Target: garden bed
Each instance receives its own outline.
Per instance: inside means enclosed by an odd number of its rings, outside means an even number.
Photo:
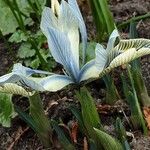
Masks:
[[[105,105],[103,102],[105,95],[104,83],[98,80],[96,80],[87,86],[95,100],[97,107],[99,113],[104,127],[109,134],[115,135],[113,125],[115,120],[118,116],[124,119],[124,123],[126,130],[130,133],[129,137],[130,144],[133,150],[146,150],[150,149],[150,137],[144,137],[139,130],[135,131],[131,131],[131,129],[127,122],[126,118],[124,116],[124,112],[128,117],[130,114],[130,110],[127,104],[120,101],[120,100],[113,106]],[[41,150],[44,149],[38,138],[34,132],[20,119],[17,117],[12,120],[12,124],[11,128],[5,128],[0,126],[0,149],[3,150],[24,150],[37,149]],[[51,93],[41,94],[45,110],[47,115],[51,118],[57,120],[62,119],[65,124],[70,124],[75,120],[68,107],[73,104],[78,107],[79,105],[77,101],[74,97],[75,89],[70,90],[63,90],[56,93]],[[117,23],[124,21],[136,15],[141,15],[145,14],[150,11],[150,0],[110,0],[110,7]],[[18,62],[16,55],[18,45],[11,44],[11,51],[7,48],[3,39],[0,39],[0,54],[1,60],[0,71],[0,75],[7,73],[15,62]],[[92,18],[91,13],[88,8],[86,0],[78,1],[86,23],[89,40],[94,39],[95,35],[95,29]],[[150,56],[147,56],[141,59],[142,70],[146,83],[150,95]],[[138,22],[137,29],[140,38],[150,38],[150,19],[146,19],[146,20]],[[27,99],[19,96],[14,96],[13,99],[14,103],[17,103],[25,111],[28,107],[28,103]],[[128,38],[129,29],[126,27],[121,34],[123,38]],[[78,146],[83,143],[80,141],[79,145],[77,144],[78,149],[82,149],[82,146]],[[120,86],[118,82],[116,82],[116,86]]]

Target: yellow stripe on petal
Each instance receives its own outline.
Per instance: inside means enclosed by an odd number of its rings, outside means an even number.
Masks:
[[[18,84],[10,83],[5,83],[4,85],[0,86],[0,91],[5,93],[14,94],[25,96],[30,96],[34,94],[34,92],[28,91],[23,88],[23,87],[16,85]]]

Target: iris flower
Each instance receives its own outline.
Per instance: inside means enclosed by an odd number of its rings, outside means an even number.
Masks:
[[[81,14],[78,6],[76,0],[68,0],[68,4],[66,1],[62,0],[60,5],[57,0],[51,0],[52,6],[51,8],[45,7],[42,14],[41,29],[47,38],[50,51],[55,61],[63,66],[64,75],[61,75],[39,70],[34,70],[30,68],[25,67],[20,64],[15,64],[11,73],[5,75],[0,78],[0,91],[9,93],[18,94],[26,96],[30,96],[36,91],[50,91],[54,92],[59,90],[70,84],[79,84],[82,82],[91,78],[97,78],[107,73],[116,67],[120,65],[125,64],[137,58],[150,53],[150,40],[144,39],[120,40],[119,44],[115,45],[116,38],[119,37],[118,31],[115,29],[110,36],[108,43],[106,48],[99,44],[96,45],[95,52],[95,58],[85,64],[85,59],[87,40],[87,35],[85,25]],[[79,56],[79,52],[80,36],[82,41],[82,62],[80,62]],[[49,75],[46,77],[33,77],[32,74],[44,74]]]

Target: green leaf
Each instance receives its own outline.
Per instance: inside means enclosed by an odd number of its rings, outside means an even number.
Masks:
[[[25,112],[22,111],[19,107],[15,106],[15,110],[18,114],[20,118],[26,122],[29,127],[31,127],[36,133],[37,128],[36,127],[36,123],[35,125],[34,121],[30,115]]]
[[[31,57],[35,55],[35,50],[31,48],[31,44],[29,43],[23,43],[20,47],[18,51],[18,54],[17,54],[19,58],[26,58]]]
[[[95,52],[96,44],[98,43],[94,42],[89,42],[87,43],[86,54],[86,62],[87,62],[95,58]],[[81,43],[79,47],[80,51],[79,49],[80,57],[82,57],[82,48],[83,44]]]
[[[96,134],[97,140],[97,141],[100,143],[98,144],[103,146],[103,150],[123,150],[123,149],[121,145],[116,139],[112,137],[108,134],[98,129],[94,128]]]
[[[58,126],[57,121],[56,123],[53,119],[51,122],[51,123],[53,127],[57,134],[58,138],[64,149],[65,150],[75,150],[74,146],[72,144],[69,140],[65,135],[61,128]]]
[[[87,132],[85,127],[84,124],[81,112],[78,110],[79,109],[73,106],[70,106],[69,108],[74,116],[75,116],[78,122],[79,126],[80,129],[83,134],[87,134],[85,133]]]
[[[18,24],[14,16],[11,11],[8,7],[5,7],[1,6],[1,5],[3,2],[3,0],[0,0],[0,25],[0,29],[3,35],[4,35],[15,32],[17,27],[18,27]]]
[[[34,69],[37,69],[39,67],[40,63],[40,62],[39,58],[37,58],[32,61],[31,62],[29,66]]]
[[[2,124],[2,126],[9,127],[11,126],[11,120],[15,115],[14,107],[12,101],[12,96],[11,94],[1,93],[0,94],[0,124]]]
[[[36,127],[36,133],[39,137],[41,141],[46,148],[49,148],[50,147],[52,143],[51,144],[52,130],[50,124],[49,119],[45,114],[43,107],[41,98],[40,97],[39,93],[36,92],[35,94],[29,97],[30,107],[30,113],[31,117],[33,120],[34,124]]]
[[[107,37],[106,36],[110,35],[111,33],[115,28],[115,23],[112,16],[111,12],[108,6],[107,0],[88,0],[91,7],[93,16],[97,31],[97,35],[99,39],[97,39],[101,41],[103,40]]]
[[[95,52],[96,44],[98,43],[94,42],[88,42],[86,52],[86,60],[87,62],[95,58]]]
[[[110,75],[107,75],[103,77],[104,83],[105,81],[106,89],[106,103],[112,105],[117,101],[118,101],[120,97],[116,87],[113,79]]]
[[[101,122],[97,111],[96,108],[94,101],[94,100],[88,91],[84,86],[79,92],[76,92],[76,96],[80,102],[81,106],[82,116],[84,124],[85,128],[86,127],[89,137],[94,138],[95,138],[95,130],[94,132],[93,127],[98,128],[102,128]]]
[[[121,118],[117,118],[116,120],[115,129],[119,140],[122,144],[124,148],[124,150],[131,150],[130,147],[130,146],[126,138],[127,137],[125,128],[124,127],[122,124],[121,120],[119,119]]]
[[[9,42],[12,42],[19,43],[23,41],[27,41],[27,37],[28,38],[23,31],[19,30],[15,32],[14,32],[9,39]]]

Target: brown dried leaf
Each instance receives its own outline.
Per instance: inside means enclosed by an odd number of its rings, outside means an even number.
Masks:
[[[88,138],[84,137],[83,150],[88,150],[88,144],[87,139]]]
[[[72,124],[71,137],[74,143],[77,143],[77,138],[78,128],[79,126],[77,122],[75,120]]]
[[[150,108],[148,107],[143,107],[143,112],[145,117],[145,121],[146,119],[148,129],[150,130]]]

